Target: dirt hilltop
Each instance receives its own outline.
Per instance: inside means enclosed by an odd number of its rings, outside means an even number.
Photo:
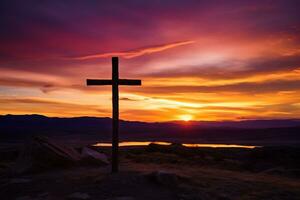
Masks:
[[[147,147],[121,148],[121,171],[117,174],[110,174],[110,165],[80,165],[64,167],[57,167],[25,174],[5,175],[5,168],[15,161],[7,159],[1,161],[2,174],[1,178],[0,195],[3,199],[50,199],[89,199],[148,200],[159,199],[206,200],[263,199],[280,199],[293,200],[299,199],[300,193],[299,164],[299,158],[295,156],[300,149],[281,148],[277,149],[225,149],[203,148],[185,148],[178,144],[170,146],[151,145]],[[110,148],[95,148],[93,149],[109,156]],[[288,157],[292,157],[294,161],[290,162]],[[274,159],[269,156],[271,151]]]

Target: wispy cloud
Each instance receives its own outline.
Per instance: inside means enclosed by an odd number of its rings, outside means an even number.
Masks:
[[[84,56],[76,57],[72,59],[81,60],[86,60],[100,58],[105,58],[114,56],[118,56],[129,59],[132,58],[142,56],[148,54],[156,53],[159,52],[164,51],[169,49],[174,48],[181,46],[188,45],[194,43],[195,43],[195,41],[189,40],[190,41],[185,41],[177,42],[166,44],[137,49],[128,51],[120,52],[113,52],[96,54]]]
[[[88,105],[76,103],[65,101],[59,101],[53,100],[46,98],[30,97],[24,98],[20,97],[16,98],[8,97],[0,98],[0,103],[6,106],[1,109],[0,114],[5,114],[9,113],[16,114],[20,114],[37,113],[49,116],[83,116],[87,114],[87,113],[94,116],[102,116],[109,112],[109,109],[102,108],[97,105]],[[49,107],[53,109],[44,109]],[[58,113],[65,113],[61,114]]]

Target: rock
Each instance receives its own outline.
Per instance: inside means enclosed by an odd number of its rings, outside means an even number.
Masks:
[[[40,194],[39,193],[38,197],[43,198],[47,197],[48,195],[49,197],[49,193],[47,192],[45,192]]]
[[[115,197],[108,199],[105,200],[135,200],[135,198],[128,196],[125,196],[121,197]]]
[[[34,171],[38,171],[49,168],[67,166],[71,166],[80,161],[81,155],[73,148],[60,143],[56,141],[50,139],[46,137],[42,137],[38,136],[40,137],[35,137],[31,143],[25,146],[25,148],[21,152],[15,164],[12,168],[12,173],[24,173]]]
[[[180,143],[172,143],[170,146],[170,147],[175,148],[183,148],[184,146]]]
[[[182,194],[177,197],[181,200],[200,200],[204,199],[197,194]]]
[[[252,170],[256,172],[261,172],[265,171],[269,169],[271,169],[275,167],[273,163],[266,161],[258,161],[260,162],[256,162],[253,166],[252,164]]]
[[[16,200],[35,200],[29,196],[23,196],[21,197],[17,197]]]
[[[274,175],[278,175],[290,177],[295,178],[299,178],[300,176],[300,170],[298,169],[286,169],[282,167],[275,167],[277,168],[272,168],[264,171],[261,173],[264,173]]]
[[[40,145],[41,150],[44,150],[45,153],[52,154],[55,159],[60,159],[65,162],[76,162],[80,161],[81,157],[79,153],[73,148],[70,146],[65,145],[60,143],[56,141],[54,141],[46,137],[37,137],[36,136],[35,141],[39,147]]]
[[[174,173],[167,172],[163,171],[156,171],[147,175],[150,179],[152,181],[159,184],[167,186],[173,187],[178,185],[178,176]]]
[[[291,169],[287,170],[288,175],[295,178],[300,178],[300,169]]]
[[[82,150],[81,155],[82,161],[90,163],[101,164],[103,165],[104,163],[105,165],[109,164],[107,157],[104,153],[100,153],[92,149],[85,147]]]
[[[29,146],[24,147],[23,151],[22,149],[21,151],[18,158],[17,157],[16,163],[12,166],[11,171],[14,173],[19,174],[27,172],[32,171],[34,164],[34,160],[31,153],[33,147],[28,145]]]
[[[270,174],[275,175],[284,175],[285,171],[285,169],[281,167],[275,167],[277,168],[273,168],[262,171],[262,173]]]
[[[13,184],[22,184],[31,182],[31,180],[30,179],[18,178],[14,178],[10,180],[10,183]]]
[[[231,200],[231,198],[229,198],[229,197],[225,195],[222,195],[220,196],[216,199],[221,200]]]
[[[76,192],[72,194],[70,194],[67,198],[67,199],[72,200],[87,200],[91,198],[89,194],[85,193]]]

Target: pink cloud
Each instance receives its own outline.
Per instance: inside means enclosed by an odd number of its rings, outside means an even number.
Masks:
[[[80,60],[84,60],[100,58],[106,58],[114,56],[118,56],[123,57],[128,59],[145,55],[159,52],[164,51],[169,49],[178,47],[194,43],[196,42],[191,40],[189,41],[185,41],[177,42],[166,44],[154,46],[143,48],[128,51],[120,52],[114,52],[95,54],[84,56],[76,57],[73,59]]]

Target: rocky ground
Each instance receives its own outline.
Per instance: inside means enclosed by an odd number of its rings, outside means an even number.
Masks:
[[[1,168],[0,197],[5,200],[14,199],[22,200],[45,199],[93,199],[142,200],[159,199],[206,200],[263,199],[281,199],[292,200],[300,199],[300,182],[297,164],[299,160],[292,160],[297,158],[291,153],[292,158],[290,163],[290,158],[277,157],[273,162],[268,152],[260,150],[256,153],[252,150],[230,149],[226,150],[218,149],[183,149],[179,146],[163,147],[153,145],[149,147],[122,149],[120,170],[119,174],[110,174],[110,165],[79,165],[50,168],[37,171],[18,174],[7,173],[9,166],[14,164],[14,161],[2,160]],[[275,157],[285,151],[271,150]],[[109,149],[95,149],[108,155]]]

